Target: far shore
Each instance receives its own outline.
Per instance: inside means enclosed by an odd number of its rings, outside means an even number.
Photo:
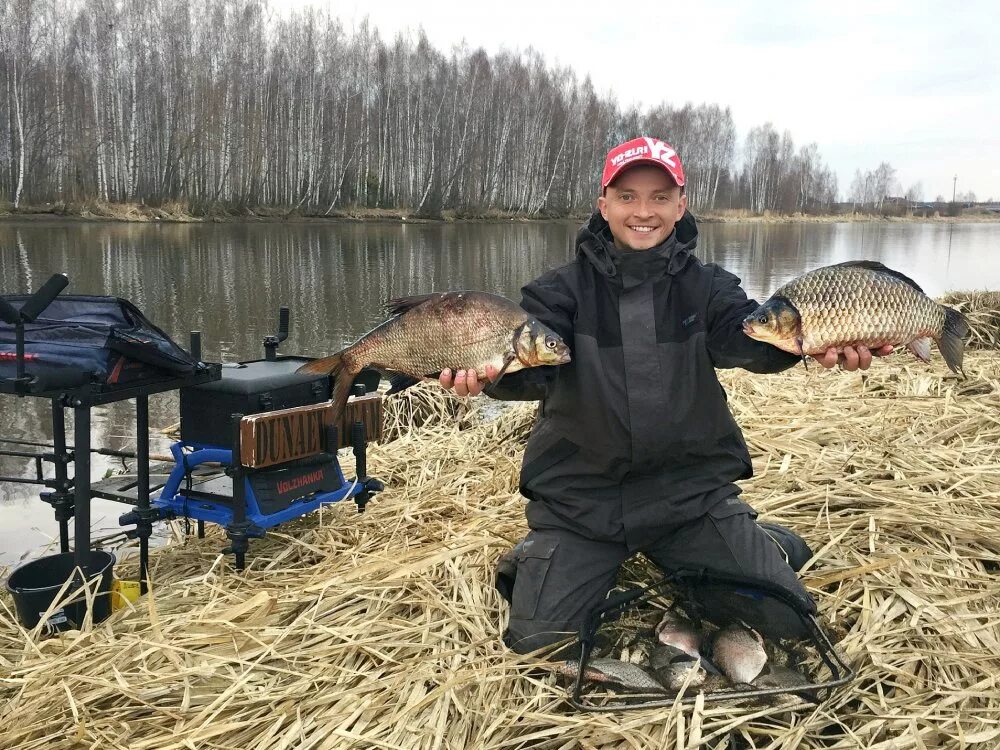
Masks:
[[[0,221],[69,222],[188,223],[270,223],[389,222],[407,223],[516,222],[561,221],[580,223],[588,218],[587,214],[556,215],[515,213],[498,211],[444,210],[437,217],[419,216],[406,209],[391,209],[356,207],[339,208],[328,213],[307,213],[294,209],[268,207],[246,208],[236,210],[214,209],[203,215],[196,215],[177,202],[158,207],[139,204],[120,204],[90,202],[79,204],[46,204],[16,208],[0,203]],[[779,213],[766,212],[757,214],[744,210],[718,210],[702,213],[694,211],[697,221],[705,223],[854,223],[860,222],[955,223],[1000,222],[1000,212],[966,211],[958,216],[931,216],[897,215],[863,212],[829,214]]]

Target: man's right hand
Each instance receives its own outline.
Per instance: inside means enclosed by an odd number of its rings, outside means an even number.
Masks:
[[[453,375],[451,369],[445,369],[440,373],[439,382],[444,388],[452,390],[460,397],[475,396],[481,393],[486,383],[480,380],[475,369],[463,370],[457,370]],[[486,371],[489,382],[495,382],[499,373],[498,369],[491,365],[486,365]]]

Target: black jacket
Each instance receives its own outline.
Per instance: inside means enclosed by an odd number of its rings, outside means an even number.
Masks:
[[[572,349],[572,362],[564,366],[536,368],[508,375],[493,387],[493,397],[508,400],[541,400],[540,409],[525,452],[520,479],[521,493],[530,500],[526,516],[531,528],[567,528],[590,538],[625,543],[634,551],[656,541],[664,530],[702,515],[716,503],[739,492],[734,481],[751,477],[751,463],[743,437],[730,413],[714,368],[740,367],[759,373],[777,372],[795,365],[799,358],[745,336],[740,321],[758,305],[746,296],[737,277],[712,264],[703,264],[692,254],[698,237],[694,217],[687,212],[668,239],[649,251],[621,252],[614,247],[607,222],[597,212],[577,235],[577,259],[522,287],[522,308],[560,334]]]

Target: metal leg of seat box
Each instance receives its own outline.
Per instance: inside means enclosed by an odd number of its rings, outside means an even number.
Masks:
[[[74,515],[74,495],[69,491],[72,485],[69,480],[67,467],[70,457],[67,450],[66,439],[65,413],[62,403],[57,399],[51,399],[52,414],[55,491],[43,495],[43,499],[53,507],[60,534],[60,553],[69,553],[69,521]]]
[[[139,518],[136,526],[140,547],[140,564],[139,571],[140,593],[144,595],[147,591],[149,548],[149,539],[152,533],[152,518],[150,518],[149,479],[148,396],[142,395],[136,397],[137,463],[137,509]]]
[[[89,405],[81,405],[79,399],[73,401],[74,413],[74,507],[75,516],[74,531],[74,560],[77,567],[86,573],[90,549],[90,525],[91,521],[90,496],[90,479],[91,409]]]
[[[233,513],[232,522],[226,527],[227,535],[230,540],[230,546],[223,552],[235,554],[236,569],[241,571],[245,569],[245,561],[249,543],[248,531],[249,525],[246,519],[246,499],[245,472],[242,463],[240,425],[243,414],[232,414],[230,419],[233,436],[233,447],[231,465],[227,472],[231,475],[233,482]]]

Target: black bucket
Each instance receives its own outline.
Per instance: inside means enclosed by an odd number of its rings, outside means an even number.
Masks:
[[[33,629],[53,602],[66,581],[73,575],[76,565],[74,552],[48,556],[29,562],[13,571],[7,581],[7,588],[12,596],[19,620],[25,628]],[[114,555],[105,551],[93,550],[89,552],[85,573],[89,588],[93,595],[93,621],[96,625],[111,613],[111,590]],[[51,613],[46,623],[46,630],[59,630],[80,629],[87,612],[87,602],[85,592],[81,590],[70,600],[65,600],[60,608]],[[78,584],[72,582],[65,593],[70,594],[80,588]]]

